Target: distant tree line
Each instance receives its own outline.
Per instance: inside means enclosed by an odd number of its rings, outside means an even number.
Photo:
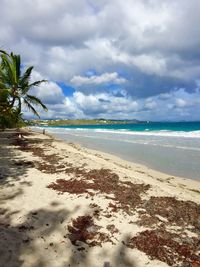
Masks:
[[[13,53],[7,53],[6,51],[0,50],[0,128],[3,129],[8,128],[19,127],[23,125],[22,108],[24,106],[28,108],[35,116],[40,117],[34,106],[42,107],[47,112],[47,107],[43,104],[41,100],[35,96],[30,94],[30,89],[33,87],[38,86],[42,83],[48,81],[43,80],[31,82],[31,77],[33,66],[26,68],[22,67],[20,55],[16,55]]]

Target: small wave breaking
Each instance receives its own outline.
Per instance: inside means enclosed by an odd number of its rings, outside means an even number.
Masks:
[[[70,132],[74,133],[78,132],[89,133],[110,134],[129,135],[146,136],[169,137],[196,138],[200,138],[200,130],[190,131],[179,131],[161,130],[155,131],[148,129],[146,129],[142,131],[136,131],[125,129],[103,129],[97,128],[93,129],[89,128],[67,128],[61,127],[63,128],[55,127],[48,127],[48,131],[49,130],[54,133]],[[42,127],[33,127],[35,128],[42,129]]]

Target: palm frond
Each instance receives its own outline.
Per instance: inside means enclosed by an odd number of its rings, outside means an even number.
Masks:
[[[46,111],[49,109],[45,106],[47,105],[44,105],[40,99],[35,96],[30,95],[26,95],[26,100],[27,100],[31,103],[35,105],[40,106]]]
[[[32,111],[34,115],[35,115],[39,118],[40,118],[39,114],[37,112],[31,104],[25,99],[23,99],[25,105],[28,109]]]
[[[17,84],[19,80],[21,75],[21,60],[19,55],[15,55],[12,53],[11,52],[11,57],[12,61],[13,71],[15,71],[15,81]]]
[[[23,98],[23,104],[37,116],[40,117],[34,106],[38,106],[42,108],[47,112],[47,108],[45,104],[43,104],[41,100],[35,96],[28,94],[30,89],[35,86],[40,86],[43,82],[47,82],[47,80],[43,80],[37,81],[30,83],[31,74],[33,69],[33,66],[26,68],[22,75],[21,72],[21,62],[20,55],[16,55],[13,53],[8,53],[4,50],[0,50],[0,95],[0,102],[5,102],[9,109],[15,111],[20,114],[21,110],[21,101]]]
[[[22,76],[20,80],[20,84],[23,88],[23,84],[24,85],[29,83],[31,73],[33,69],[33,66],[32,66],[28,68],[27,68],[23,75]]]
[[[8,55],[8,53],[6,51],[2,50],[0,50],[0,53],[3,54]]]
[[[35,86],[39,86],[41,83],[48,82],[48,81],[44,79],[44,80],[37,81],[30,84],[29,86],[31,87]]]
[[[5,85],[1,80],[0,78],[0,89],[7,89],[5,88],[6,86]]]
[[[8,70],[6,69],[4,69],[0,68],[0,78],[1,82],[5,84],[5,87],[9,86],[10,88],[12,85],[12,81],[10,79],[10,75]]]
[[[15,80],[16,74],[16,73],[15,69],[14,64],[13,65],[8,55],[4,54],[1,55],[1,56],[3,67],[4,74],[5,74],[13,85],[16,83],[16,78]]]
[[[9,89],[0,89],[0,103],[4,102],[5,103],[6,102],[8,104],[9,93]]]

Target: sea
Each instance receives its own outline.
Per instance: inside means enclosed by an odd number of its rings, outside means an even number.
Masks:
[[[179,176],[179,177],[195,179],[200,181],[200,122],[150,122],[148,123],[140,123],[93,125],[80,125],[66,126],[46,127],[46,131],[67,142],[75,142],[85,147],[112,154],[128,161],[145,165],[150,168],[163,172],[171,176]],[[42,130],[44,127],[33,127],[38,130]]]

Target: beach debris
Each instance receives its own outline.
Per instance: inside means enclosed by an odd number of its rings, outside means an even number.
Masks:
[[[160,222],[160,221],[157,217],[149,215],[150,214],[146,214],[146,211],[145,213],[140,215],[139,220],[138,219],[137,223],[139,226],[143,226],[147,227],[155,225],[158,226],[158,225]]]
[[[47,173],[51,173],[64,172],[68,174],[72,174],[76,178],[68,180],[63,179],[59,179],[54,183],[48,186],[48,187],[58,191],[62,193],[67,192],[73,194],[80,194],[87,193],[90,197],[95,195],[90,191],[92,190],[96,193],[106,194],[106,198],[109,198],[119,203],[118,207],[113,207],[113,211],[118,209],[123,209],[127,213],[131,213],[135,207],[141,203],[141,194],[146,192],[150,187],[150,185],[140,184],[136,184],[129,182],[124,182],[120,181],[119,176],[108,169],[95,169],[87,171],[83,168],[73,167],[71,163],[65,163],[66,168],[63,167],[63,164],[57,164],[62,159],[56,154],[45,154],[45,149],[37,146],[29,145],[22,143],[18,144],[20,149],[31,152],[35,156],[41,157],[43,161],[39,162],[35,162],[36,168],[41,171]],[[110,196],[114,194],[114,197]]]
[[[17,146],[19,150],[26,152],[30,152],[34,155],[32,156],[36,156],[42,159],[42,161],[36,161],[33,163],[36,168],[41,171],[47,173],[51,174],[56,173],[63,172],[63,169],[65,169],[67,165],[67,167],[71,166],[71,164],[66,164],[64,165],[59,163],[62,158],[58,155],[54,153],[50,154],[46,154],[45,151],[46,149],[42,147],[37,146],[33,145],[37,143],[37,141],[32,141],[28,143],[27,140],[22,140],[16,139],[13,144],[13,145]],[[49,139],[46,145],[51,146],[51,139],[49,142]]]
[[[99,220],[100,219],[100,215],[102,211],[103,213],[103,209],[98,205],[94,203],[90,203],[89,207],[91,208],[93,213],[93,217]]]
[[[34,230],[34,226],[26,225],[22,225],[18,227],[18,230],[21,232]]]
[[[200,267],[200,263],[196,262],[193,262],[192,265],[192,267]]]
[[[151,197],[150,199],[143,203],[138,211],[140,219],[137,222],[138,225],[150,228],[153,230],[145,231],[129,240],[128,247],[136,248],[144,252],[151,257],[165,262],[171,266],[176,266],[191,267],[193,262],[200,264],[200,257],[199,253],[200,249],[200,241],[199,237],[200,229],[200,205],[191,201],[182,201],[172,197]]]
[[[145,253],[152,259],[156,259],[166,263],[170,266],[179,267],[177,266],[187,267],[191,267],[193,262],[200,264],[200,255],[197,254],[200,248],[200,243],[198,238],[189,237],[183,240],[178,234],[172,233],[165,230],[159,230],[148,230],[141,232],[136,236],[129,239],[125,245],[130,248],[136,248],[141,251]]]
[[[101,246],[102,243],[110,241],[110,239],[108,235],[104,233],[98,231],[101,227],[98,226],[94,224],[94,221],[92,217],[92,216],[87,215],[89,216],[80,216],[76,219],[72,220],[72,227],[70,224],[68,227],[69,234],[67,235],[71,242],[74,246],[78,246],[81,244],[78,242],[82,242],[90,246]]]
[[[118,210],[118,209],[117,205],[113,204],[114,203],[109,203],[108,207],[111,209],[111,212],[117,212]]]
[[[179,226],[184,228],[188,226],[190,226],[190,230],[199,234],[200,232],[200,205],[194,202],[190,201],[184,201],[178,200],[173,197],[151,197],[144,205],[143,207],[147,216],[151,216],[152,223],[154,223],[154,220],[157,221],[159,217],[157,216],[156,218],[156,214],[166,219],[165,224],[166,225],[173,225]]]
[[[110,230],[110,232],[113,236],[115,233],[119,233],[119,231],[115,226],[114,224],[109,224],[109,226],[108,224],[106,228],[109,232]]]
[[[106,194],[107,199],[109,194],[112,200],[119,204],[117,206],[111,203],[110,207],[114,213],[121,209],[129,214],[142,202],[141,195],[147,191],[150,187],[150,185],[140,184],[136,184],[129,182],[124,182],[120,181],[119,176],[108,169],[94,169],[88,172],[84,170],[77,169],[74,173],[78,173],[81,177],[81,179],[72,178],[68,180],[62,179],[58,179],[47,187],[62,193],[67,192],[71,194],[81,194],[86,193],[90,195],[92,194],[90,190],[92,190],[97,193]],[[74,171],[74,167],[72,171]]]
[[[21,161],[14,162],[14,165],[21,167],[21,166],[24,167],[22,166],[34,167],[34,163],[31,161],[19,160]]]

